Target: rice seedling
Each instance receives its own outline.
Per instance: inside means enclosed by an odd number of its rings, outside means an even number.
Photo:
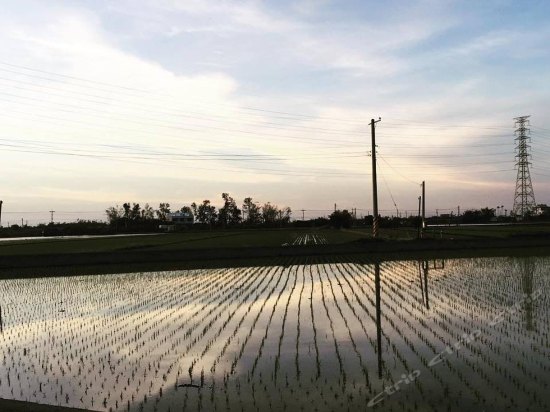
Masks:
[[[550,369],[548,290],[550,285],[548,258],[512,259],[462,259],[439,262],[398,261],[381,263],[378,268],[369,262],[327,263],[321,258],[311,258],[306,263],[291,259],[278,259],[270,266],[256,267],[0,281],[0,397],[97,410],[153,411],[194,410],[214,411],[231,410],[351,410],[363,407],[381,392],[385,397],[375,410],[544,410],[549,401],[547,376]],[[315,234],[306,234],[300,244],[323,243]],[[421,371],[417,379],[406,381],[413,370]],[[377,289],[380,318],[377,326]],[[475,339],[465,339],[475,330]]]

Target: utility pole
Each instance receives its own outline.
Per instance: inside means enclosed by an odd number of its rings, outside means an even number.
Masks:
[[[422,181],[422,228],[421,237],[423,237],[425,226],[426,228],[425,217],[425,181]]]
[[[377,192],[376,155],[375,125],[377,123],[381,121],[381,117],[376,121],[371,118],[371,147],[372,169],[372,179],[373,201],[373,238],[378,238],[378,227],[379,223],[378,216],[378,199]]]
[[[305,219],[304,214],[305,210],[303,209],[301,209],[302,213],[302,221],[306,220]]]
[[[4,201],[0,200],[0,227],[2,227],[1,220],[2,206],[3,202]]]
[[[51,222],[53,225],[53,221],[54,213],[55,211],[53,210],[48,211],[50,212],[51,216]]]

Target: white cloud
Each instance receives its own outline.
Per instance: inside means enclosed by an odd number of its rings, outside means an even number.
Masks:
[[[511,142],[511,117],[543,106],[548,102],[547,89],[511,87],[495,74],[489,56],[505,56],[507,47],[517,43],[518,30],[494,28],[441,43],[443,33],[464,23],[442,6],[414,5],[370,20],[324,14],[338,3],[299,3],[285,10],[264,2],[151,1],[110,3],[106,8],[82,8],[66,3],[52,8],[36,3],[30,12],[14,7],[0,18],[0,52],[2,61],[92,81],[82,81],[0,64],[0,85],[4,93],[0,100],[0,139],[15,139],[27,148],[47,144],[50,151],[92,152],[100,158],[58,156],[4,151],[3,164],[25,187],[8,182],[10,196],[27,196],[34,180],[42,177],[40,199],[73,198],[77,202],[117,199],[117,186],[123,196],[135,195],[143,203],[150,198],[188,198],[186,193],[205,198],[232,188],[248,196],[255,190],[276,203],[304,202],[296,207],[309,207],[331,197],[329,206],[343,197],[358,202],[369,202],[368,179],[356,175],[369,173],[368,158],[347,157],[350,153],[362,154],[369,150],[369,118],[383,116],[379,129],[380,151],[390,150],[395,168],[410,179],[479,181],[483,191],[501,191],[507,183],[491,174],[476,176],[476,171],[502,168],[467,166],[459,180],[458,159],[451,159],[452,166],[439,165],[446,160],[423,158],[419,155],[442,153],[439,147],[421,149],[414,146],[479,143],[493,133],[503,136],[499,142]],[[382,164],[388,183],[405,207],[414,207],[417,188]],[[259,161],[194,160],[183,155],[202,155],[206,153],[272,155]],[[546,71],[535,68],[531,82],[545,84]],[[492,160],[491,148],[463,148],[455,153],[480,151]],[[489,131],[475,125],[510,125],[510,130]],[[82,179],[82,190],[63,179],[63,174]],[[111,180],[103,198],[96,189],[105,179]],[[59,175],[39,173],[53,165],[61,170]],[[441,198],[453,195],[453,189],[440,185]],[[382,194],[384,210],[393,207],[388,195]],[[31,159],[35,170],[17,167]],[[447,124],[451,127],[428,127],[424,123]],[[338,174],[351,173],[352,177],[338,181]],[[292,179],[294,194],[283,187]],[[299,185],[309,187],[303,197]],[[487,183],[497,179],[503,187]],[[533,53],[542,57],[540,46]],[[111,155],[125,161],[108,160]],[[477,69],[468,72],[474,61]],[[476,197],[470,190],[464,196]]]

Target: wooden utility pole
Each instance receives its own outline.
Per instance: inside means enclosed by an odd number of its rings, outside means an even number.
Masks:
[[[378,227],[379,223],[378,214],[378,199],[377,192],[376,155],[375,123],[382,121],[380,117],[377,121],[371,118],[371,147],[372,169],[372,178],[373,200],[373,238],[378,238]]]
[[[1,220],[2,206],[3,202],[4,201],[0,200],[0,227],[2,227]]]

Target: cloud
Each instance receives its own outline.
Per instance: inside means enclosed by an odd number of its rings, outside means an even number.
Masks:
[[[148,0],[139,3],[125,1],[86,5],[81,4],[28,2],[8,7],[0,19],[0,52],[9,66],[0,64],[0,118],[0,139],[16,141],[22,148],[5,148],[4,165],[30,189],[32,178],[42,177],[54,196],[72,186],[61,178],[40,175],[37,170],[56,166],[88,186],[90,203],[98,198],[94,188],[105,179],[111,179],[107,198],[114,195],[117,184],[124,194],[129,186],[136,196],[187,198],[186,192],[204,198],[232,188],[253,196],[252,190],[274,193],[269,198],[276,203],[301,202],[300,184],[308,187],[300,207],[310,207],[325,198],[330,205],[342,198],[368,203],[369,159],[363,156],[369,151],[369,119],[383,116],[377,128],[379,147],[395,170],[380,164],[397,201],[413,209],[418,188],[408,180],[479,181],[478,193],[501,193],[511,175],[478,172],[512,168],[514,163],[488,143],[498,143],[513,156],[512,116],[540,111],[549,101],[544,43],[549,31],[480,23],[452,5],[419,2],[403,5],[345,6],[338,2],[277,4],[253,1],[231,2]],[[203,159],[203,153],[248,154],[244,160]],[[438,199],[455,196],[455,189],[440,184]],[[532,38],[530,50],[520,54],[516,45]],[[17,167],[31,159],[36,171],[25,171]],[[394,207],[389,196],[381,193],[384,210]],[[24,193],[15,183],[8,183],[11,194]],[[84,202],[86,190],[75,194],[75,202]],[[283,189],[291,179],[296,193]],[[462,189],[465,197],[476,198],[472,190]],[[22,66],[38,69],[43,72],[25,70]],[[91,181],[82,178],[87,174],[94,175]]]

